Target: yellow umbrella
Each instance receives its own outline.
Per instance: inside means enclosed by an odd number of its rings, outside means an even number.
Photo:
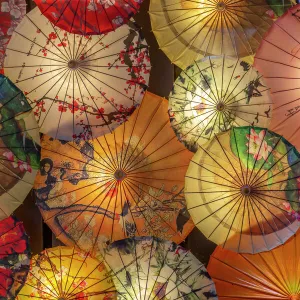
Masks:
[[[115,288],[103,262],[90,257],[89,254],[80,252],[74,248],[68,247],[58,247],[47,249],[32,258],[30,270],[26,281],[18,296],[18,300],[32,299],[55,300],[96,300],[103,299],[108,300],[115,299]]]
[[[270,9],[265,0],[198,0],[194,1],[190,0],[151,0],[149,9],[152,28],[160,47],[173,63],[184,69],[198,59],[204,56],[213,55],[223,55],[243,57],[256,54],[255,52],[258,47],[263,36],[273,22],[266,12]]]

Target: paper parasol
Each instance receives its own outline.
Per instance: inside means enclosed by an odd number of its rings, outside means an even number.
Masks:
[[[24,284],[29,268],[29,262],[31,255],[30,253],[29,242],[22,222],[18,221],[15,217],[9,217],[0,221],[0,296],[1,299],[14,299]]]
[[[271,90],[274,103],[273,112],[273,117],[269,128],[282,135],[298,148],[300,147],[300,141],[297,134],[300,127],[299,114],[298,116],[300,101],[299,93],[300,89],[300,39],[299,35],[300,27],[300,5],[296,5],[285,13],[282,17],[277,20],[264,38],[255,58],[255,66],[264,76],[266,82]]]
[[[264,83],[262,76],[252,67],[246,61],[221,56],[219,57],[209,57],[196,62],[181,73],[177,78],[169,97],[169,104],[171,124],[179,140],[181,140],[189,150],[196,152],[199,144],[203,144],[212,138],[216,134],[227,130],[234,126],[247,126],[251,125],[263,127],[268,127],[272,112],[272,102],[268,88]]]
[[[115,288],[107,272],[103,262],[90,257],[88,254],[80,252],[74,248],[68,247],[57,247],[55,248],[47,249],[32,258],[30,266],[30,270],[26,281],[18,296],[18,300],[33,299],[37,299],[50,300],[54,299],[61,300],[110,300],[115,299]]]
[[[186,177],[185,193],[188,209],[195,224],[207,238],[227,249],[243,253],[255,253],[269,250],[283,243],[296,232],[300,225],[299,202],[300,155],[296,149],[282,137],[263,128],[255,127],[233,127],[231,130],[217,136],[205,145],[201,146],[191,161]]]
[[[216,285],[219,300],[234,300],[251,299],[274,300],[298,300],[300,297],[300,266],[299,262],[300,250],[300,233],[298,232],[295,236],[291,237],[285,244],[276,248],[271,251],[253,255],[245,254],[237,254],[217,247],[210,259],[208,270]]]
[[[9,41],[14,30],[20,22],[26,13],[26,0],[13,0],[15,1],[0,0],[0,21],[1,19],[0,28],[0,74],[3,74],[3,66],[5,55],[6,48]]]
[[[266,12],[270,9],[265,0],[242,0],[238,1],[230,0],[195,0],[197,1],[187,0],[176,1],[172,0],[152,0],[150,3],[150,16],[152,28],[160,47],[165,53],[171,61],[183,70],[195,61],[204,56],[215,55],[223,55],[242,57],[253,55],[258,47],[263,36],[273,22]]]
[[[150,66],[148,52],[148,47],[138,27],[132,22],[107,35],[93,36],[86,37],[67,33],[68,32],[55,28],[36,8],[27,14],[15,31],[7,48],[7,56],[5,60],[5,72],[10,78],[26,95],[34,111],[42,132],[56,138],[67,140],[78,137],[88,139],[110,132],[126,119],[131,114],[142,99],[149,78]]]
[[[103,33],[107,33],[114,30],[120,26],[128,22],[131,17],[138,12],[142,0],[34,0],[40,9],[42,14],[48,18],[54,25],[69,32],[84,35],[98,35]]]
[[[170,300],[181,299],[191,300],[193,299],[218,300],[214,284],[202,263],[195,258],[189,251],[174,243],[157,238],[151,237],[135,237],[117,241],[112,244],[105,250],[104,259],[106,265],[111,274],[120,298],[128,299],[150,300],[155,299],[159,300],[166,299]]]
[[[56,236],[67,245],[76,245],[82,249],[97,255],[99,249],[111,241],[118,240],[136,235],[151,235],[173,240],[179,243],[184,240],[194,226],[186,209],[186,203],[183,195],[184,177],[192,154],[179,142],[170,126],[167,110],[167,101],[150,93],[146,93],[141,105],[131,117],[111,134],[87,142],[81,140],[67,143],[44,136],[42,143],[41,168],[37,176],[35,184],[35,191],[38,205],[45,221],[53,231]]]
[[[22,203],[33,186],[36,173],[39,166],[40,157],[39,138],[39,129],[30,107],[26,99],[20,90],[6,77],[0,74],[0,220],[7,217]]]

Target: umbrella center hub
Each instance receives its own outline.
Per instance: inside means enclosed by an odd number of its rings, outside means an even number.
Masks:
[[[122,169],[117,169],[114,174],[114,176],[117,181],[121,181],[126,178],[127,175],[126,174]]]
[[[247,196],[249,196],[251,194],[252,190],[251,186],[247,185],[245,185],[241,187],[241,191],[242,195]]]
[[[217,111],[221,112],[224,111],[225,107],[225,104],[223,102],[219,102],[216,106]]]
[[[217,6],[216,6],[218,11],[224,11],[226,9],[226,5],[223,1],[219,1],[221,2],[218,2]]]
[[[68,67],[73,70],[75,70],[79,68],[80,64],[80,62],[76,60],[70,60],[68,63]]]

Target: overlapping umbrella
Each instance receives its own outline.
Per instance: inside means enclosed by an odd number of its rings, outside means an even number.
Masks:
[[[149,77],[150,67],[148,47],[136,23],[130,22],[110,34],[87,37],[71,34],[57,28],[35,8],[25,17],[15,31],[7,48],[7,56],[5,60],[5,72],[10,78],[25,94],[34,111],[42,132],[59,139],[70,140],[77,138],[88,139],[110,132],[125,120],[131,114],[142,99]]]
[[[7,217],[22,203],[33,186],[36,173],[39,167],[40,156],[39,139],[39,129],[33,114],[30,110],[31,108],[21,91],[6,77],[0,74],[0,220]]]
[[[110,300],[115,299],[115,288],[112,282],[103,262],[90,257],[89,254],[80,252],[74,248],[66,247],[57,247],[44,250],[39,254],[33,256],[30,265],[30,270],[26,281],[18,296],[18,300],[31,299],[41,299],[45,300],[49,299],[78,300],[96,300],[101,299]]]
[[[183,241],[194,226],[186,209],[186,204],[183,194],[184,176],[192,155],[177,139],[170,125],[167,110],[167,100],[147,92],[141,105],[130,118],[111,134],[89,141],[78,140],[69,143],[44,136],[42,143],[41,166],[35,184],[37,203],[45,221],[53,231],[56,236],[67,245],[75,245],[96,255],[101,248],[112,241],[136,235],[152,235],[179,242]]]
[[[300,85],[300,40],[299,36],[300,24],[300,3],[289,10],[280,18],[273,25],[268,33],[264,38],[258,51],[255,57],[255,66],[264,76],[266,82],[271,90],[274,102],[273,116],[270,128],[282,135],[299,149],[300,143],[297,133],[300,127],[299,114],[298,116],[300,99],[299,95]]]
[[[150,2],[150,16],[152,28],[160,47],[173,63],[184,69],[195,61],[204,56],[215,55],[226,55],[230,56],[243,57],[254,55],[264,35],[272,23],[272,20],[267,13],[270,8],[265,0],[218,0],[214,1],[210,0],[183,0],[179,1],[169,0],[154,0]]]
[[[224,56],[218,57],[210,57],[197,61],[182,72],[177,78],[169,97],[169,104],[171,123],[174,130],[178,138],[185,144],[187,148],[194,152],[198,149],[198,144],[203,144],[215,136],[213,135],[227,130],[234,126],[246,126],[251,125],[263,127],[268,127],[272,113],[272,100],[270,96],[269,90],[260,74],[245,61]]]
[[[142,0],[62,0],[34,0],[40,9],[42,14],[46,16],[54,25],[69,32],[84,35],[89,35],[107,33],[114,30],[120,26],[128,22],[131,16],[138,12]]]
[[[299,262],[300,250],[299,246],[300,240],[300,233],[296,233],[296,235],[292,237],[283,245],[276,248],[271,251],[253,255],[245,254],[237,254],[218,247],[216,249],[209,260],[208,270],[216,285],[219,300],[259,299],[272,300],[298,300],[300,296],[300,266]]]
[[[14,299],[24,284],[29,268],[29,263],[31,255],[29,246],[29,242],[22,222],[18,221],[15,217],[8,217],[0,222],[0,297],[2,299]]]
[[[299,229],[299,188],[300,166],[300,154],[293,146],[282,137],[273,132],[263,128],[255,127],[233,127],[231,130],[217,136],[205,145],[201,146],[193,158],[186,175],[185,195],[189,212],[195,224],[209,239],[227,249],[243,253],[255,253],[270,250],[282,244]]]
[[[129,299],[166,299],[170,300],[181,299],[189,300],[194,299],[216,300],[217,297],[214,284],[202,263],[195,258],[189,251],[176,244],[153,237],[136,237],[115,242],[109,246],[104,253],[104,260],[107,267],[111,274],[120,298]]]
[[[26,0],[16,0],[12,1],[4,0],[0,0],[0,21],[1,19],[0,27],[0,74],[3,74],[4,70],[3,71],[3,66],[5,55],[6,48],[9,41],[14,30],[20,22],[26,13]]]

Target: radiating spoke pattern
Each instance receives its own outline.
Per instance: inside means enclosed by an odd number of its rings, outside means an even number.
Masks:
[[[274,249],[268,252],[253,255],[245,254],[237,254],[218,247],[212,255],[208,266],[208,270],[214,281],[218,292],[218,299],[222,300],[249,299],[284,300],[296,300],[300,298],[300,266],[299,261],[300,249],[299,245],[300,241],[300,234],[296,232],[296,235],[290,238],[285,244]]]
[[[99,249],[111,241],[118,240],[136,235],[147,235],[156,236],[175,241],[179,243],[184,240],[194,226],[186,209],[186,204],[183,194],[184,176],[192,155],[177,139],[170,125],[167,110],[168,104],[166,100],[147,92],[140,106],[128,120],[120,126],[112,133],[96,139],[88,141],[79,140],[67,143],[44,136],[42,142],[41,167],[36,179],[35,190],[38,205],[45,221],[51,228],[57,237],[70,246],[74,244],[97,255]]]
[[[185,195],[187,200],[188,209],[195,224],[208,238],[225,248],[238,252],[255,253],[269,250],[283,243],[296,232],[300,224],[299,201],[300,155],[295,148],[282,137],[264,128],[244,126],[246,127],[234,127],[229,131],[214,137],[211,142],[201,146],[191,161],[186,177]]]
[[[239,57],[254,55],[264,35],[272,23],[272,19],[267,15],[270,8],[265,0],[199,0],[195,1],[191,0],[153,0],[150,4],[150,16],[153,31],[160,47],[166,54],[173,63],[184,69],[195,61],[204,56],[215,55],[224,55]]]
[[[112,277],[115,284],[118,295],[126,300],[178,299],[186,300],[199,299],[216,300],[217,297],[214,284],[202,263],[195,258],[189,251],[174,243],[157,238],[147,237],[141,237],[129,238],[115,242],[107,247],[104,251],[104,261]]]
[[[181,73],[176,80],[169,97],[169,112],[172,126],[177,136],[186,146],[190,150],[194,152],[198,149],[198,144],[203,144],[220,132],[224,132],[234,126],[251,126],[268,127],[272,113],[272,100],[270,96],[269,90],[260,74],[245,61],[222,56],[217,57],[210,57],[197,61]]]
[[[110,132],[127,119],[141,101],[148,82],[150,70],[150,62],[147,44],[141,34],[140,29],[135,23],[130,22],[109,35],[85,36],[72,34],[57,28],[35,8],[26,16],[15,31],[7,48],[7,56],[5,60],[5,72],[10,78],[25,94],[34,111],[42,132],[56,138],[71,140],[76,138],[91,139]]]
[[[103,261],[92,258],[88,253],[83,253],[72,247],[57,247],[55,248],[46,249],[42,252],[32,257],[30,265],[30,269],[24,286],[21,290],[18,296],[18,300],[37,299],[62,300],[77,300],[81,299],[98,300],[104,299],[109,300],[116,299],[115,294],[115,288],[110,275],[108,274]]]
[[[271,90],[274,103],[273,116],[270,129],[282,135],[299,149],[300,145],[300,141],[297,135],[300,127],[300,119],[298,113],[300,110],[300,99],[299,95],[300,87],[300,39],[299,35],[300,27],[300,5],[298,4],[292,8],[283,16],[276,21],[268,33],[264,38],[258,51],[255,57],[255,66],[264,76],[267,83]]]
[[[92,35],[106,33],[114,30],[125,23],[127,23],[134,14],[138,12],[142,0],[136,1],[132,0],[58,0],[34,0],[40,9],[42,14],[46,16],[54,25],[69,32],[84,35]]]

